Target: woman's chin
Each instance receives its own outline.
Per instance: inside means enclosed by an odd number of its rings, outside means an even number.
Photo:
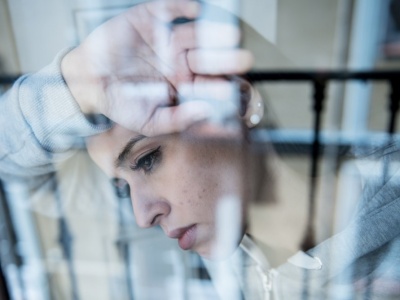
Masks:
[[[198,249],[194,249],[202,258],[213,261],[221,261],[229,258],[235,251],[238,247],[239,245],[237,244],[230,247],[226,247],[225,245],[217,245],[213,244],[215,245]]]

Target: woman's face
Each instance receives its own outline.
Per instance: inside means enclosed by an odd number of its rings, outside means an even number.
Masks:
[[[145,137],[116,125],[112,130],[92,138],[88,142],[88,151],[95,162],[110,176],[122,179],[129,184],[132,203],[137,224],[144,228],[160,225],[166,235],[172,238],[178,239],[179,246],[185,250],[190,249],[207,258],[213,258],[216,254],[221,255],[217,237],[217,224],[216,213],[221,199],[242,199],[245,192],[244,181],[246,164],[243,145],[236,139],[207,139],[193,132],[189,132],[166,136],[150,137]],[[240,227],[236,242],[236,245],[243,234],[245,212],[243,203],[239,201],[240,213],[239,219],[235,218],[232,222],[240,222]],[[239,226],[232,224],[231,231]]]

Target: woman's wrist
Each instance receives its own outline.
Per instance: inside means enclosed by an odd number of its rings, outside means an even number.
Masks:
[[[90,114],[97,113],[94,103],[96,96],[95,82],[94,77],[90,75],[90,71],[87,65],[87,61],[81,48],[77,47],[72,50],[65,55],[61,62],[61,73],[72,95],[78,104],[81,110],[85,114]]]

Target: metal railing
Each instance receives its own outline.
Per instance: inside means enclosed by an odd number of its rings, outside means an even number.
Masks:
[[[328,71],[300,70],[277,71],[262,71],[249,73],[245,76],[251,83],[270,82],[283,82],[287,83],[300,82],[311,84],[313,92],[311,96],[312,112],[312,140],[306,145],[311,160],[310,165],[310,175],[308,200],[309,202],[306,232],[301,246],[303,250],[307,250],[311,248],[315,245],[315,234],[313,224],[315,215],[316,201],[316,181],[318,176],[319,164],[319,159],[322,153],[322,149],[325,145],[321,138],[321,125],[324,108],[326,104],[326,90],[330,82],[337,81],[345,82],[354,81],[384,81],[389,85],[390,91],[388,98],[388,118],[386,131],[391,139],[394,136],[399,108],[400,94],[400,71],[396,70],[382,71],[377,70],[365,71],[350,71],[346,70]],[[12,84],[19,76],[0,76],[0,87]],[[8,295],[7,288],[2,279],[0,283],[0,294]],[[257,138],[262,144],[263,140],[262,135]],[[0,280],[3,278],[0,267]],[[3,226],[9,226],[13,224],[0,224]],[[65,244],[64,242],[60,238],[60,243]]]
[[[390,87],[390,93],[388,99],[388,108],[389,116],[387,126],[387,132],[392,140],[395,131],[400,98],[400,70],[390,70],[350,71],[346,70],[328,71],[301,70],[287,71],[277,71],[262,71],[250,73],[246,76],[250,82],[254,83],[261,82],[275,82],[279,81],[290,82],[305,82],[311,84],[313,89],[312,100],[313,126],[313,137],[310,154],[311,158],[310,171],[309,198],[309,202],[308,219],[306,233],[301,246],[303,250],[307,250],[315,246],[314,229],[313,225],[315,213],[316,191],[316,182],[318,174],[318,164],[321,153],[321,123],[326,97],[325,92],[328,85],[331,81],[384,81],[388,83]]]

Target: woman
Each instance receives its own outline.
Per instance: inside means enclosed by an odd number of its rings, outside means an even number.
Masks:
[[[226,282],[238,282],[220,291],[224,299],[231,299],[232,286],[247,299],[336,299],[345,299],[374,293],[382,298],[397,294],[398,279],[392,262],[398,260],[397,215],[399,204],[399,190],[396,185],[397,168],[391,169],[383,184],[380,178],[367,181],[360,208],[342,231],[307,252],[297,251],[296,246],[286,250],[257,245],[251,237],[252,230],[258,231],[257,237],[270,234],[274,239],[286,235],[295,240],[302,237],[302,222],[287,222],[290,213],[297,217],[303,213],[292,207],[306,191],[301,183],[287,171],[271,152],[269,158],[274,161],[274,174],[280,176],[277,188],[291,194],[281,194],[279,209],[267,207],[271,214],[278,213],[281,219],[274,231],[267,227],[254,228],[254,220],[248,217],[250,211],[254,212],[251,204],[258,194],[257,177],[265,166],[246,135],[247,130],[238,130],[230,115],[216,119],[230,120],[230,126],[226,127],[217,122],[201,122],[180,133],[169,135],[146,137],[115,124],[111,130],[88,139],[87,146],[89,153],[95,162],[109,175],[128,185],[135,215],[138,225],[145,228],[159,225],[167,236],[177,240],[182,250],[193,250],[205,258],[208,270],[217,287],[226,287]],[[371,157],[379,164],[383,154],[389,159],[397,159],[397,146],[386,148],[382,155]],[[257,107],[260,98],[252,88],[248,102],[250,107]],[[250,108],[244,115],[241,124],[245,124],[254,114]],[[292,199],[290,210],[280,210],[286,199]],[[272,191],[264,189],[263,198],[271,198]],[[379,288],[380,284],[388,285],[388,289]]]
[[[125,82],[114,84],[122,78],[134,79],[135,84],[154,77],[154,64],[141,64],[138,54],[126,57],[126,53],[150,54],[149,61],[163,66],[159,60],[165,52],[154,55],[153,51],[165,48],[150,47],[142,38],[141,32],[164,32],[167,38],[174,29],[188,27],[196,37],[192,24],[171,24],[171,20],[161,22],[139,7],[108,23],[82,46],[67,53],[61,53],[50,67],[37,74],[21,78],[0,102],[2,110],[7,118],[2,117],[1,178],[18,177],[28,178],[54,172],[53,161],[57,161],[83,137],[109,130],[109,123],[92,124],[82,113],[103,113],[116,123],[152,134],[150,139],[116,124],[111,130],[89,139],[88,148],[91,155],[109,176],[120,178],[129,184],[137,222],[142,227],[160,225],[168,236],[177,239],[181,248],[194,250],[206,258],[223,258],[231,255],[238,245],[254,262],[250,277],[262,280],[260,296],[267,296],[271,289],[287,296],[286,299],[310,298],[323,299],[339,290],[353,291],[366,285],[358,280],[353,286],[353,273],[359,279],[383,265],[377,260],[383,257],[391,258],[383,262],[392,265],[398,258],[396,243],[400,225],[393,215],[399,212],[398,189],[371,191],[372,198],[381,198],[385,200],[378,208],[374,207],[364,212],[368,222],[356,222],[341,234],[309,251],[292,257],[275,272],[270,270],[263,255],[245,234],[250,224],[247,205],[256,193],[256,168],[262,166],[254,156],[251,146],[238,129],[238,123],[217,115],[213,123],[197,123],[184,132],[156,137],[155,133],[178,131],[199,119],[210,117],[207,113],[198,115],[198,107],[181,106],[178,115],[175,103],[177,87],[192,78],[208,78],[203,75],[227,75],[245,73],[251,66],[251,56],[237,48],[238,35],[234,34],[234,39],[216,39],[221,49],[215,50],[215,43],[210,44],[210,53],[219,54],[206,64],[201,63],[196,58],[203,57],[204,45],[187,44],[188,39],[176,37],[171,50],[176,51],[178,64],[172,64],[172,68],[162,68],[165,74],[157,73],[159,81],[164,82],[171,69],[178,67],[173,74],[186,76],[170,76],[174,89],[164,91],[163,101],[148,102],[147,92],[143,94],[144,105],[132,100],[131,86],[123,90]],[[168,1],[172,4],[171,17],[196,18],[200,12],[197,1]],[[139,31],[128,20],[139,20],[144,11],[149,22],[141,22]],[[354,244],[355,237],[368,237],[369,243]],[[217,125],[227,121],[233,126],[231,131]],[[159,121],[156,126],[144,126],[149,119]],[[246,116],[246,121],[257,123],[257,117]],[[134,36],[140,44],[131,43],[127,36]],[[84,103],[86,99],[101,100],[101,103]],[[106,40],[119,43],[104,43],[104,32],[111,38]],[[187,30],[175,30],[175,34],[186,35]],[[293,180],[284,181],[293,191]],[[160,1],[154,1],[156,8],[164,7]],[[257,47],[262,56],[266,56],[263,47]],[[153,107],[160,108],[157,114],[151,112]],[[113,54],[121,50],[111,59],[105,54]],[[100,76],[91,78],[97,69]],[[386,248],[392,256],[383,255]],[[136,93],[143,90],[138,83]],[[284,235],[280,229],[274,236]],[[268,54],[269,61],[278,62]],[[158,17],[165,17],[163,9]],[[128,76],[125,71],[136,71]],[[208,33],[218,32],[208,28]],[[121,104],[121,94],[126,102]],[[119,63],[119,57],[127,59]],[[227,107],[226,103],[215,107]],[[347,298],[340,294],[335,298]],[[264,67],[256,62],[257,67]]]
[[[160,136],[146,137],[116,124],[111,130],[88,139],[87,145],[89,153],[95,162],[111,177],[125,182],[129,187],[137,224],[144,228],[160,225],[168,237],[177,239],[180,247],[185,250],[192,249],[204,257],[209,258],[228,254],[220,253],[217,236],[216,214],[219,202],[229,198],[236,207],[240,225],[233,244],[238,244],[242,237],[247,223],[245,202],[252,198],[255,191],[254,178],[255,161],[251,157],[251,146],[242,134],[239,122],[232,121],[232,115],[228,116],[225,111],[214,114],[226,114],[223,118],[230,119],[229,127],[213,122],[201,122],[181,133]],[[260,112],[257,108],[261,102],[258,94],[253,90],[253,97],[243,118],[256,118]],[[232,248],[224,251],[232,252]]]

